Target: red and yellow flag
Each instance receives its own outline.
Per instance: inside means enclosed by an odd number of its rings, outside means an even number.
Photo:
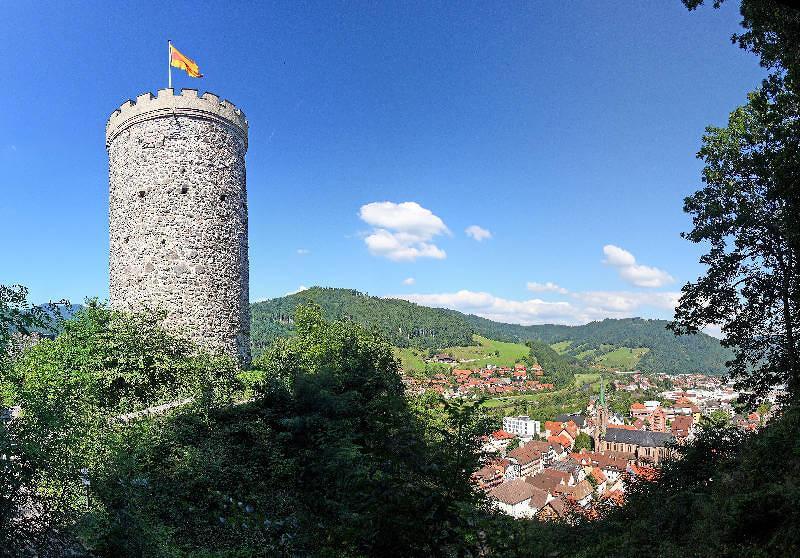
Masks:
[[[170,44],[170,62],[171,66],[181,69],[187,72],[188,75],[195,78],[202,78],[203,76],[200,72],[197,63],[183,54]]]

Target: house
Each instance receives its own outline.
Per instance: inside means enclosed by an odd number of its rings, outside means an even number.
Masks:
[[[529,484],[547,492],[552,495],[563,493],[571,488],[567,483],[563,477],[550,471],[550,474],[545,474],[546,469],[538,474],[526,477],[524,480]]]
[[[533,445],[533,441],[522,446],[518,447],[507,454],[507,457],[510,461],[511,465],[506,476],[511,478],[528,476],[538,473],[543,467],[542,451]]]
[[[483,451],[490,453],[504,452],[510,443],[516,436],[502,429],[494,432],[487,438],[483,446]]]
[[[670,429],[672,434],[678,439],[687,439],[692,432],[693,420],[692,415],[679,415],[681,416],[676,416],[671,425]]]
[[[566,447],[572,447],[578,434],[578,427],[574,421],[561,422],[555,421],[545,421],[545,435],[550,443],[557,443]]]
[[[531,437],[540,434],[540,422],[532,419],[528,416],[524,416],[506,417],[503,418],[503,430],[517,435],[523,437]]]
[[[651,429],[655,432],[666,432],[666,415],[663,409],[659,406],[654,409],[651,415]]]
[[[472,476],[472,481],[481,489],[487,492],[493,488],[503,483],[505,476],[505,471],[511,463],[507,460],[497,460],[489,463],[477,471]]]
[[[571,472],[562,471],[549,467],[538,473],[543,477],[548,479],[552,482],[556,482],[556,486],[561,485],[572,486],[576,484]]]
[[[545,467],[550,466],[551,463],[566,456],[566,452],[563,446],[557,443],[553,443],[535,440],[526,442],[524,447],[529,448],[530,451],[537,450],[541,458],[541,465],[540,470]]]
[[[549,501],[553,500],[553,496],[548,492],[532,485],[532,492],[530,500],[528,504],[533,515],[537,514],[540,510],[546,506]]]
[[[560,498],[555,498],[546,503],[546,504],[536,515],[537,518],[543,521],[556,521],[565,517],[568,512],[568,505]]]
[[[559,461],[555,461],[550,464],[549,468],[554,470],[570,474],[571,480],[566,484],[573,485],[585,478],[585,473],[583,467],[574,459],[570,457]]]
[[[430,360],[433,362],[447,363],[449,364],[456,363],[456,360],[451,356],[447,354],[438,354],[433,356]]]
[[[630,414],[632,419],[637,420],[635,419],[645,420],[649,419],[651,411],[643,404],[638,402],[634,402],[630,407]]]
[[[534,486],[521,479],[514,479],[503,483],[495,487],[488,492],[488,495],[497,509],[515,518],[532,517],[536,512],[531,508],[530,503],[531,498],[534,494]]]
[[[575,453],[571,454],[570,458],[578,463],[584,470],[586,474],[591,473],[595,468],[599,468],[605,476],[608,482],[612,484],[625,472],[629,463],[635,461],[636,457],[634,454],[626,454],[618,452],[607,452],[603,453],[595,452],[589,452],[584,450],[579,453]]]
[[[590,473],[591,478],[594,480],[597,493],[602,495],[606,489],[607,477],[600,468],[594,467]]]
[[[600,442],[600,452],[617,451],[636,454],[636,461],[657,464],[671,455],[672,451],[668,446],[675,441],[675,437],[670,433],[634,430],[609,426]]]
[[[594,489],[588,480],[583,480],[564,493],[568,501],[572,501],[582,507],[586,507],[591,500],[594,493]]]
[[[651,413],[657,408],[660,406],[660,402],[655,400],[649,400],[644,402],[644,405],[648,410]]]
[[[567,414],[562,414],[555,417],[556,422],[564,423],[573,422],[580,431],[582,431],[588,427],[588,423],[585,417],[579,413],[571,413]]]

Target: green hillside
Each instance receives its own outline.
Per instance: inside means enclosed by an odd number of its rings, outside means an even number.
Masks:
[[[473,335],[473,344],[465,346],[444,347],[435,351],[450,355],[459,361],[458,367],[472,369],[483,368],[489,365],[493,365],[501,367],[510,367],[517,363],[526,361],[530,353],[530,349],[525,344],[497,341],[477,335]],[[395,355],[400,359],[403,370],[409,373],[419,373],[425,370],[425,359],[430,351],[407,347],[395,349]]]
[[[397,348],[437,349],[453,346],[464,346],[473,344],[474,328],[466,322],[461,314],[424,307],[406,301],[384,299],[367,295],[354,290],[314,287],[296,294],[251,304],[251,336],[254,356],[260,354],[275,338],[287,335],[291,332],[294,313],[297,306],[305,302],[314,302],[321,307],[326,318],[333,319],[347,318],[361,325],[376,329]]]
[[[638,349],[650,349],[646,353],[642,352],[636,366],[640,371],[673,373],[694,372],[713,374],[725,373],[725,362],[732,358],[732,353],[720,345],[718,340],[705,334],[678,336],[666,329],[667,321],[637,318],[607,319],[579,326],[551,325],[553,324],[525,326],[495,322],[476,316],[468,315],[464,318],[482,335],[504,341],[517,342],[529,339],[538,339],[555,346],[556,350],[586,360],[601,359],[598,363],[611,367],[627,368],[619,364],[633,363],[632,359],[622,363],[615,362],[613,356],[611,362],[603,363],[602,356],[619,348]]]
[[[254,356],[258,356],[276,338],[292,334],[294,311],[299,304],[312,301],[319,305],[327,318],[346,318],[369,328],[376,329],[398,348],[407,349],[401,356],[406,363],[419,363],[429,351],[459,350],[458,358],[474,358],[477,366],[488,356],[473,336],[478,335],[489,341],[524,344],[532,340],[542,341],[556,355],[574,358],[573,366],[596,364],[611,368],[630,369],[637,368],[645,372],[664,372],[672,374],[691,372],[721,374],[725,372],[725,362],[732,357],[730,351],[722,347],[718,340],[707,335],[676,336],[666,328],[667,321],[637,318],[604,320],[580,326],[546,325],[525,326],[501,323],[451,310],[424,307],[407,301],[370,296],[355,290],[314,287],[296,294],[251,304],[252,318],[251,333]],[[537,348],[544,355],[544,346]]]

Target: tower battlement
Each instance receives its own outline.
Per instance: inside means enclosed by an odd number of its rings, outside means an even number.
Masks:
[[[179,116],[216,121],[231,128],[237,132],[243,142],[245,149],[247,148],[248,123],[243,112],[232,103],[210,92],[206,92],[199,96],[197,90],[184,88],[177,95],[171,87],[157,90],[157,96],[149,92],[138,95],[135,101],[129,100],[124,103],[110,115],[106,127],[106,145],[107,149],[118,134],[141,122],[166,116]]]
[[[161,89],[156,96],[146,92],[112,112],[106,127],[106,147],[109,158],[109,224],[110,236],[109,283],[110,304],[115,308],[130,311],[159,308],[167,311],[166,326],[189,337],[205,349],[230,355],[246,367],[250,360],[248,220],[245,155],[247,150],[248,123],[240,108],[210,92],[199,96],[196,90],[184,89],[177,96],[172,89]]]

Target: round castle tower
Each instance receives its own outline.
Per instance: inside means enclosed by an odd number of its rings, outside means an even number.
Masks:
[[[228,101],[208,92],[199,97],[196,90],[184,89],[178,95],[171,89],[160,89],[156,97],[149,93],[138,96],[135,102],[128,101],[110,115],[106,128],[106,146],[109,156],[110,216],[110,301],[113,308],[132,311],[148,308],[167,310],[167,326],[184,333],[202,347],[234,356],[243,367],[250,364],[250,336],[248,230],[245,155],[247,150],[248,124],[243,113]]]

